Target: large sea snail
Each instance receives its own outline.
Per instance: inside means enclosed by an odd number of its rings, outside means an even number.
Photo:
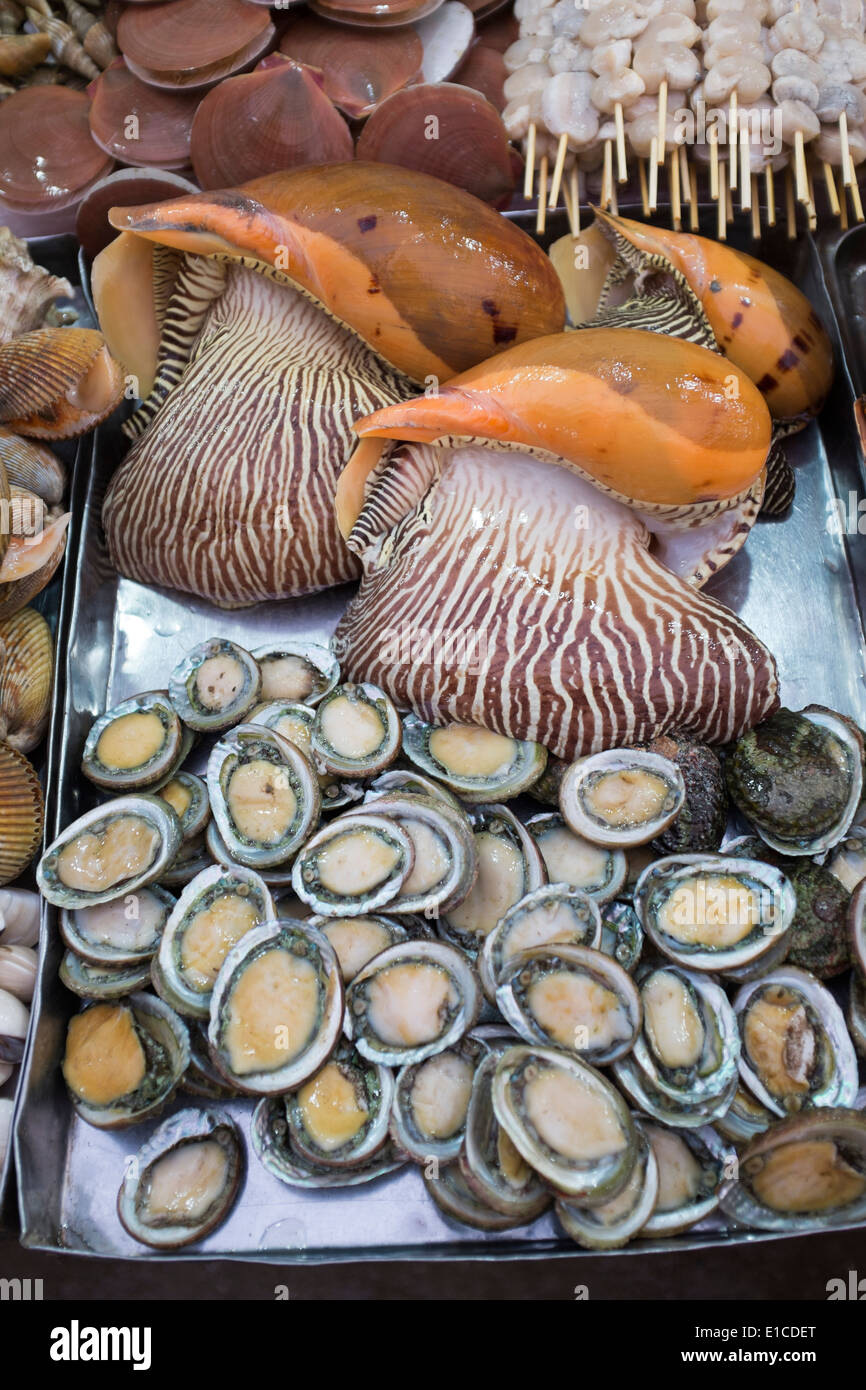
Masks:
[[[93,291],[101,321],[120,358],[155,387],[125,428],[137,441],[112,480],[102,513],[112,561],[125,577],[195,593],[229,608],[309,592],[357,578],[359,563],[344,545],[332,508],[338,474],[353,450],[352,421],[412,393],[412,380],[436,384],[511,344],[562,327],[565,301],[553,267],[531,238],[471,196],[429,177],[386,166],[353,164],[316,167],[267,176],[241,189],[183,197],[149,207],[111,210],[115,226],[130,228],[96,260]]]
[[[430,176],[394,166],[359,162],[314,166],[264,176],[236,189],[181,197],[162,204],[111,210],[112,226],[168,247],[204,255],[222,255],[280,273],[363,338],[390,364],[419,383],[432,374],[443,380],[509,345],[563,328],[565,316],[564,296],[553,266],[529,236],[473,196]],[[115,245],[116,271],[96,301],[102,319],[101,299],[128,292],[122,250]],[[133,270],[140,284],[141,269],[137,262]],[[124,359],[120,342],[113,349]]]
[[[775,665],[769,651],[733,614],[695,589],[743,544],[760,501],[771,424],[765,402],[747,378],[710,350],[635,330],[596,330],[559,335],[516,348],[443,387],[438,396],[409,400],[356,423],[363,441],[340,481],[338,511],[349,545],[365,566],[362,584],[336,630],[336,650],[351,679],[370,678],[427,722],[472,724],[545,746],[564,759],[638,742],[673,728],[718,745],[762,719],[779,704]],[[447,633],[453,658],[394,661],[389,637],[401,630]],[[720,384],[733,370],[739,390],[726,397]]]
[[[682,275],[700,303],[721,350],[752,379],[765,398],[774,418],[787,424],[804,424],[820,410],[833,382],[833,356],[829,339],[807,296],[770,266],[725,244],[688,233],[678,233],[596,211],[602,230],[637,271],[661,270],[665,261]]]

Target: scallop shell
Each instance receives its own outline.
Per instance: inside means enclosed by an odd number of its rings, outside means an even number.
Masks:
[[[3,808],[3,819],[0,831],[0,885],[4,885],[17,878],[34,857],[41,841],[43,826],[43,798],[42,789],[35,771],[27,758],[7,744],[0,744],[0,804]]]
[[[109,415],[122,399],[124,381],[121,368],[109,354],[103,336],[95,330],[72,328],[45,328],[22,334],[0,347],[0,420],[13,431],[38,438],[53,439],[73,437],[90,429]]]
[[[0,621],[0,733],[10,746],[26,754],[39,743],[45,732],[50,706],[54,661],[53,643],[49,626],[41,614],[32,609],[24,609],[12,617]]]
[[[4,467],[9,483],[28,490],[50,505],[56,505],[61,502],[66,484],[66,473],[63,465],[53,452],[43,445],[20,437],[0,426],[0,463]],[[0,295],[2,295],[2,274],[0,274]]]

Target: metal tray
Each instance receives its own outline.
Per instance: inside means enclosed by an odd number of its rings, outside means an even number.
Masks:
[[[789,454],[798,471],[798,495],[792,514],[783,521],[758,524],[745,548],[708,589],[741,614],[778,657],[784,703],[797,708],[812,700],[830,704],[866,724],[866,572],[862,553],[826,522],[836,499],[861,486],[851,378],[845,368],[822,263],[812,240],[792,244],[781,239],[760,252],[804,287],[834,337],[840,364],[833,396],[819,423],[791,442]],[[48,832],[53,835],[91,803],[77,770],[86,733],[96,713],[139,690],[161,686],[175,661],[198,640],[219,632],[250,647],[276,634],[325,639],[333,630],[350,589],[226,614],[199,600],[121,580],[107,562],[99,521],[100,500],[121,452],[115,425],[99,431],[91,456],[80,459],[74,482],[75,526],[60,634],[64,673],[52,724]],[[364,1187],[313,1194],[284,1187],[250,1153],[245,1190],[228,1222],[183,1258],[229,1258],[299,1262],[547,1257],[582,1253],[558,1232],[551,1214],[516,1232],[491,1235],[449,1225],[428,1197],[415,1167]],[[117,1133],[101,1132],[76,1120],[67,1099],[59,1069],[67,1019],[79,1006],[56,977],[62,950],[54,910],[46,905],[40,974],[16,1133],[22,1239],[27,1247],[142,1259],[161,1258],[136,1245],[118,1225],[114,1204],[126,1160],[150,1136],[153,1123]],[[727,1228],[714,1217],[680,1238],[636,1243],[629,1250],[643,1253],[776,1238]],[[239,1101],[228,1103],[247,1137],[253,1102]]]

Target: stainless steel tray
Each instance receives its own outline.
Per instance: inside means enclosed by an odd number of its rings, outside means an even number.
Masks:
[[[64,675],[52,725],[48,833],[55,833],[91,803],[77,770],[87,729],[96,713],[130,694],[162,684],[177,658],[203,637],[219,633],[252,646],[273,636],[301,635],[322,640],[332,632],[350,589],[228,614],[198,600],[120,580],[107,563],[99,522],[100,500],[121,452],[118,429],[101,429],[90,456],[80,460],[73,486],[76,520],[60,636]],[[866,575],[858,548],[826,523],[835,499],[861,487],[851,379],[841,362],[833,397],[820,422],[790,443],[789,454],[798,471],[798,498],[788,519],[757,525],[745,549],[709,588],[738,612],[778,655],[784,702],[796,708],[812,700],[830,704],[866,724],[866,649],[862,614],[866,611]],[[375,1259],[528,1258],[582,1253],[559,1233],[550,1214],[518,1232],[488,1235],[449,1225],[426,1195],[419,1172],[412,1168],[365,1187],[315,1194],[289,1189],[267,1174],[250,1151],[246,1188],[228,1223],[183,1258],[231,1258],[304,1262]],[[109,1135],[76,1121],[66,1098],[59,1067],[67,1019],[79,1005],[56,978],[62,950],[54,910],[46,906],[40,978],[17,1125],[16,1145],[23,1244],[32,1248],[156,1259],[124,1234],[113,1207],[126,1160],[152,1133],[152,1123]],[[799,280],[839,342],[818,249],[811,241],[763,248],[764,255]],[[713,1219],[681,1238],[637,1243],[629,1249],[640,1253],[770,1239],[753,1233],[727,1231],[720,1219]],[[228,1105],[248,1137],[252,1102],[237,1101]]]

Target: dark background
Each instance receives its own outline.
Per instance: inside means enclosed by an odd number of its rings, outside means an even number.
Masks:
[[[42,1278],[44,1300],[274,1300],[275,1285],[287,1285],[290,1300],[481,1301],[573,1301],[577,1285],[587,1286],[589,1300],[759,1300],[826,1301],[829,1278],[847,1279],[850,1269],[866,1280],[866,1229],[716,1249],[645,1255],[634,1253],[529,1261],[407,1263],[399,1262],[304,1266],[231,1262],[118,1261],[25,1251],[14,1232],[0,1232],[0,1277]]]

